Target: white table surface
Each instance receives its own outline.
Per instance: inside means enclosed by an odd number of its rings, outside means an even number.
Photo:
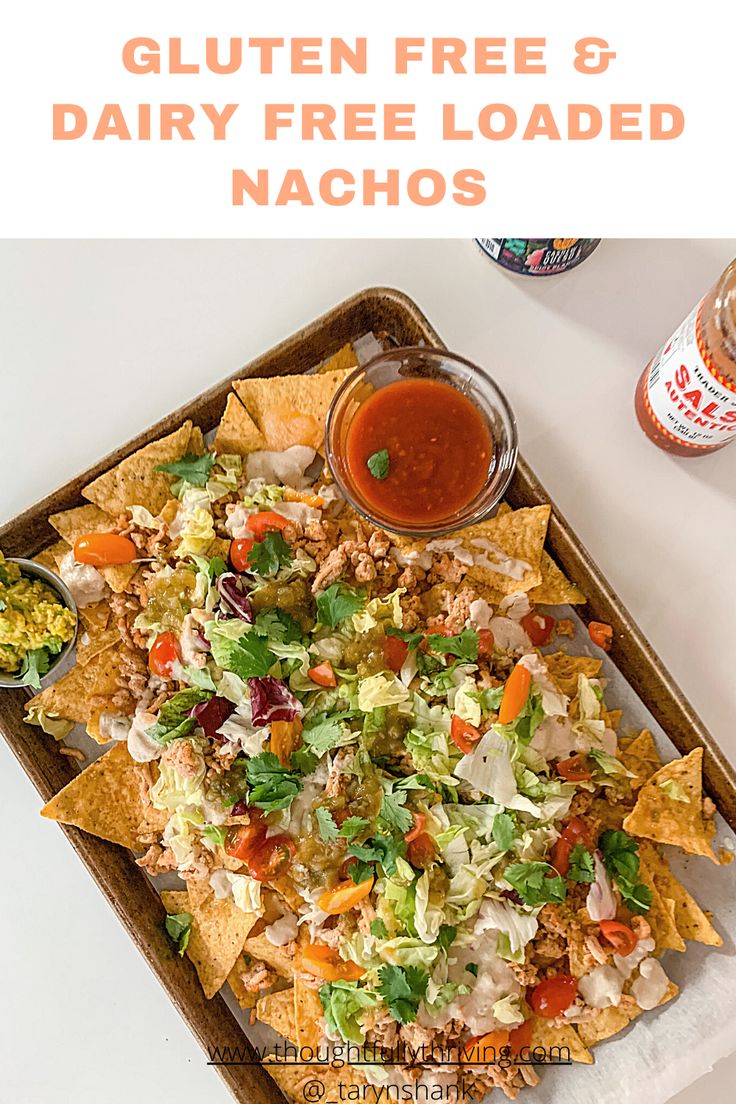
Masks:
[[[449,346],[491,369],[515,408],[525,455],[726,752],[736,760],[733,549],[736,545],[736,448],[698,459],[674,460],[648,443],[635,422],[632,405],[635,382],[644,364],[736,253],[736,240],[605,241],[589,261],[568,275],[537,280],[507,276],[467,241],[184,241],[0,242],[0,520],[5,520],[131,436],[353,292],[368,285],[393,285],[413,295]],[[38,817],[39,798],[1,740],[3,873],[0,906],[3,1002],[0,1006],[0,1099],[17,1104],[157,1104],[161,1101],[227,1103],[231,1099],[60,832]],[[736,1055],[677,1097],[678,1104],[732,1101]]]

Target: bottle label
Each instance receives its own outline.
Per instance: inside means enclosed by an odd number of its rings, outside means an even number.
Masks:
[[[648,412],[664,435],[695,450],[725,443],[736,438],[736,384],[721,376],[713,366],[702,339],[701,320],[702,300],[651,361],[644,390],[644,402]]]

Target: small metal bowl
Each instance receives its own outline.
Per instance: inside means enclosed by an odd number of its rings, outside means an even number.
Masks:
[[[75,628],[72,638],[64,644],[60,652],[51,658],[49,670],[41,679],[42,683],[45,679],[49,678],[68,655],[75,645],[79,622],[78,610],[72,594],[64,582],[53,572],[46,567],[32,560],[18,557],[7,557],[6,562],[17,564],[24,576],[40,580],[51,588],[66,607],[72,611],[75,617]],[[23,685],[18,677],[0,673],[0,688],[17,689]]]

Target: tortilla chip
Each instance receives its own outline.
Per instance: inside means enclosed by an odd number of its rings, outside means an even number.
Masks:
[[[77,664],[67,673],[32,698],[26,705],[26,709],[37,708],[74,722],[86,725],[96,708],[104,707],[104,703],[94,700],[99,698],[108,699],[120,691],[122,658],[126,650],[122,647],[110,648],[92,658],[84,665]],[[110,711],[119,713],[120,709],[110,705]]]
[[[296,444],[308,445],[319,451],[323,450],[324,430],[327,412],[335,392],[352,369],[345,369],[309,375],[299,375],[241,380],[234,383],[234,390],[265,439],[265,449],[282,450]]]
[[[120,643],[120,635],[116,624],[109,624],[111,612],[109,605],[103,601],[88,607],[84,607],[79,610],[80,626],[76,644],[76,659],[78,665],[84,666],[101,653],[113,646]]]
[[[338,371],[351,370],[358,366],[359,362],[351,343],[348,343],[343,346],[334,354],[320,365],[318,372],[322,374],[334,371]]]
[[[61,540],[47,547],[33,557],[34,562],[38,563],[57,574],[60,560],[70,549],[66,541]]]
[[[78,537],[94,532],[109,532],[114,528],[115,522],[111,516],[95,505],[86,505],[50,516],[49,522],[65,540],[69,546],[73,546]],[[123,593],[137,569],[138,564],[124,564],[100,568],[101,573],[112,590],[116,593]]]
[[[572,698],[577,694],[578,686],[578,676],[582,674],[589,678],[596,678],[600,673],[602,661],[591,657],[579,656],[572,656],[561,651],[543,656],[543,658],[551,677],[560,691]]]
[[[297,973],[294,978],[294,987],[293,991],[295,1026],[295,1041],[298,1047],[308,1047],[317,1048],[323,1036],[324,1013],[317,989],[307,986]]]
[[[239,956],[229,974],[226,980],[236,999],[240,1007],[245,1010],[251,1009],[255,1008],[258,998],[258,993],[250,991],[246,989],[242,978],[243,971],[246,967],[245,962]]]
[[[286,947],[275,946],[266,938],[265,934],[261,934],[249,937],[244,943],[243,952],[267,964],[282,977],[289,979],[293,978],[295,962],[294,955],[287,952]]]
[[[674,907],[674,922],[680,934],[683,938],[714,946],[721,946],[723,941],[706,914],[672,872],[665,859],[653,845],[644,839],[640,844],[639,853],[642,867],[648,871],[656,887],[665,900],[672,900]]]
[[[466,581],[491,589],[497,596],[528,591],[541,584],[542,579],[540,564],[551,508],[548,504],[536,507],[524,508],[506,513],[459,531],[457,535],[468,550],[480,554],[485,550],[474,542],[486,540],[500,549],[509,557],[525,562],[528,566],[521,578],[513,578],[490,567],[473,565],[467,572]],[[487,558],[492,562],[498,559],[491,550]]]
[[[213,997],[226,981],[240,955],[243,944],[256,919],[256,914],[244,912],[238,908],[230,897],[218,900],[207,885],[198,886],[192,883],[186,896],[186,905],[182,907],[181,894],[173,892],[163,892],[161,896],[168,913],[187,911],[193,916],[189,941],[185,953],[194,965],[207,998]]]
[[[639,877],[642,883],[648,887],[652,896],[650,907],[646,914],[646,919],[651,928],[651,935],[655,942],[656,953],[660,955],[666,950],[685,951],[685,944],[675,922],[675,906],[673,900],[663,896],[656,884],[651,870],[646,864],[640,862]]]
[[[577,1031],[582,1041],[587,1047],[591,1047],[621,1031],[626,1027],[644,1011],[632,998],[628,998],[620,1006],[594,1010],[590,1018],[577,1025]],[[662,1005],[675,997],[679,991],[676,985],[670,982],[666,991],[659,1004]]]
[[[233,454],[245,456],[254,451],[264,450],[266,446],[263,436],[241,401],[233,391],[228,396],[226,407],[218,427],[213,447],[218,454]]]
[[[304,1088],[311,1082],[318,1082],[323,1090],[321,1098],[330,1104],[335,1104],[339,1101],[354,1100],[366,1101],[370,1104],[375,1104],[379,1099],[380,1090],[367,1085],[363,1074],[359,1069],[351,1068],[347,1064],[338,1069],[320,1062],[308,1065],[290,1060],[280,1060],[273,1057],[267,1057],[262,1065],[289,1100],[293,1101],[297,1104],[304,1104]]]
[[[295,1012],[293,991],[289,988],[276,993],[269,994],[259,999],[256,1005],[256,1013],[257,1019],[271,1027],[280,1035],[291,1041],[296,1043]]]
[[[195,436],[192,443],[193,428],[191,421],[186,421],[181,427],[172,433],[141,448],[87,486],[82,491],[84,497],[115,518],[124,513],[127,507],[134,505],[143,506],[157,516],[171,496],[171,479],[167,474],[156,470],[159,465],[175,462],[191,451],[200,447],[201,434]]]
[[[703,817],[702,771],[703,748],[698,747],[681,759],[672,761],[655,772],[641,788],[634,808],[624,821],[624,829],[634,835],[677,846],[688,853],[709,857],[715,863],[720,862],[710,846],[710,828]],[[673,799],[661,786],[671,782],[688,798],[687,802]]]
[[[583,604],[588,600],[578,587],[570,581],[547,552],[543,550],[539,565],[541,576],[541,582],[527,593],[531,603],[548,605]]]
[[[628,770],[632,771],[636,776],[631,782],[632,789],[639,789],[662,765],[652,734],[649,730],[644,729],[631,740],[622,745],[619,750],[619,757]]]
[[[130,756],[125,743],[116,743],[109,751],[87,767],[40,810],[44,817],[80,828],[95,836],[134,850],[141,850],[141,839],[161,832],[168,820],[168,813],[154,809],[150,802],[149,791],[157,776],[157,769],[152,764],[135,762]]]
[[[567,1052],[572,1061],[587,1064],[593,1064],[593,1058],[589,1051],[580,1038],[574,1026],[566,1024],[558,1025],[547,1019],[537,1017],[534,1021],[530,1048],[543,1047],[553,1062],[557,1056],[558,1048],[564,1052],[559,1056],[563,1061]]]

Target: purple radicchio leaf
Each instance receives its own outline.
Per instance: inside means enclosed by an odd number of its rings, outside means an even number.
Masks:
[[[216,585],[221,601],[221,607],[225,612],[238,618],[248,623],[254,623],[253,609],[245,591],[243,577],[233,572],[227,572],[222,574],[217,578]]]
[[[194,718],[204,731],[205,735],[208,739],[223,743],[225,738],[219,735],[217,730],[226,722],[236,708],[234,704],[224,697],[214,696],[207,701],[199,703],[192,708],[190,716]]]
[[[198,626],[194,626],[192,630],[192,635],[196,643],[196,650],[207,651],[211,651],[211,644],[207,639],[202,628]]]
[[[270,676],[248,679],[252,714],[252,722],[255,727],[262,727],[274,721],[291,721],[300,713],[300,704],[283,680]]]

